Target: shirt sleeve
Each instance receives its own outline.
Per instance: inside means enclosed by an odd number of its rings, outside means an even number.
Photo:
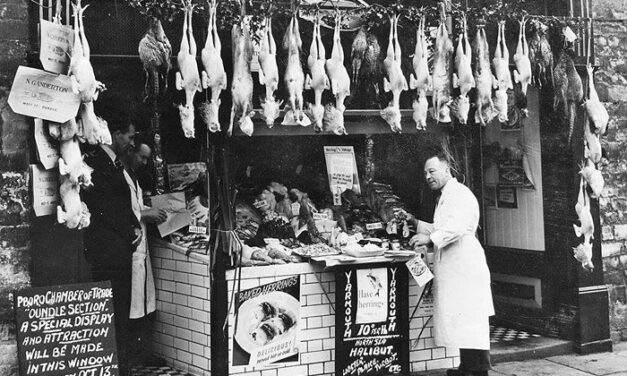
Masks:
[[[430,234],[430,238],[436,247],[441,249],[461,238],[462,236],[467,235],[474,222],[477,215],[478,205],[472,193],[468,194],[460,190],[456,190],[447,194],[442,203],[438,208],[439,220],[434,225],[434,231]]]

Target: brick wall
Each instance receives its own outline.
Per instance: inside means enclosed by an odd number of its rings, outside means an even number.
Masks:
[[[13,113],[6,102],[14,74],[19,65],[24,63],[28,46],[28,0],[0,0],[0,65],[0,375],[12,376],[17,374],[17,351],[15,337],[14,319],[10,294],[12,290],[25,287],[30,284],[29,265],[30,256],[29,223],[28,164],[29,152],[27,139],[30,126],[26,119]]]
[[[603,165],[601,170],[605,179],[606,188],[600,202],[602,233],[602,251],[605,280],[609,287],[610,305],[610,322],[613,340],[627,340],[627,217],[627,73],[627,63],[624,58],[627,54],[627,3],[622,0],[598,0],[593,2],[593,16],[595,20],[595,42],[596,64],[600,67],[595,76],[596,87],[602,102],[604,102],[610,114],[610,121],[607,135],[602,138],[602,146],[606,150],[608,162]]]
[[[193,375],[204,376],[211,374],[210,327],[210,299],[208,266],[209,258],[203,255],[193,254],[185,256],[184,251],[161,241],[153,241],[151,249],[157,294],[157,315],[153,347],[154,354],[165,359],[168,364]],[[278,266],[263,266],[243,268],[240,289],[247,289],[297,275],[301,276],[300,322],[304,324],[300,329],[300,361],[271,368],[242,366],[230,367],[228,375],[268,376],[321,375],[334,376],[335,366],[335,285],[333,272],[322,272],[322,267],[301,263]],[[428,323],[415,347],[414,342],[428,317],[432,306],[429,300],[425,300],[410,323],[409,329],[410,347],[410,371],[414,372],[453,367],[459,363],[459,351],[436,347],[432,334],[432,322]],[[421,290],[412,279],[409,286],[409,309],[411,314],[418,300]],[[232,355],[234,315],[233,308],[229,314],[229,361]],[[227,276],[229,300],[233,286],[233,271],[228,271]]]

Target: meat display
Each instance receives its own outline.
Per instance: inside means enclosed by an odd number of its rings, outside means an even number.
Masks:
[[[300,54],[302,46],[302,42],[299,29],[298,17],[295,12],[292,17],[284,38],[284,44],[287,44],[287,49],[288,59],[284,77],[284,81],[288,94],[288,101],[290,109],[284,116],[283,124],[298,124],[305,126],[310,124],[309,118],[306,117],[303,112],[303,97],[304,83],[305,79],[300,59]]]
[[[576,70],[571,54],[572,52],[569,48],[565,47],[562,51],[557,63],[553,71],[554,95],[554,99],[553,108],[555,111],[560,110],[566,116],[569,129],[568,136],[568,145],[572,140],[572,136],[575,122],[577,105],[581,103],[584,95],[582,81]]]
[[[451,100],[451,58],[453,51],[453,44],[449,37],[446,26],[445,19],[440,18],[436,38],[432,70],[433,94],[432,101],[433,105],[432,110],[432,116],[438,123],[441,122],[447,123],[451,122],[449,105]]]
[[[112,144],[112,140],[110,132],[108,128],[108,123],[103,119],[95,114],[93,102],[82,103],[79,113],[79,118],[77,122],[78,130],[76,134],[81,142],[86,142],[92,145],[103,144],[108,145]]]
[[[264,18],[264,26],[260,43],[260,49],[258,57],[260,66],[259,75],[259,83],[265,86],[265,96],[261,101],[261,105],[263,112],[263,116],[268,127],[272,127],[280,112],[280,107],[284,100],[277,101],[274,94],[278,87],[279,79],[279,74],[276,59],[276,44],[272,32],[272,21],[270,17]]]
[[[352,83],[356,83],[358,79],[364,57],[366,52],[368,48],[368,43],[366,31],[365,27],[361,26],[359,30],[354,39],[351,47]]]
[[[474,61],[474,76],[476,84],[475,121],[483,126],[487,125],[494,118],[494,104],[492,100],[492,95],[493,77],[490,69],[489,48],[484,28],[484,25],[478,25],[476,37],[474,41],[473,51]]]
[[[537,20],[532,20],[531,22],[534,28],[529,44],[529,56],[531,64],[532,76],[532,82],[536,85],[540,87],[547,84],[553,85],[553,54],[552,49],[548,41],[547,36],[548,26]]]
[[[525,28],[527,20],[524,18],[518,22],[520,23],[518,41],[516,52],[513,57],[516,68],[513,73],[515,83],[520,83],[521,86],[522,100],[521,110],[525,116],[528,114],[526,96],[528,87],[532,82],[531,63],[529,57],[529,46],[527,42]]]
[[[309,56],[307,62],[309,68],[310,74],[306,76],[305,89],[314,89],[314,103],[309,105],[308,115],[313,123],[315,131],[321,131],[323,127],[324,108],[322,104],[322,95],[325,89],[330,89],[329,80],[325,71],[326,53],[325,48],[320,35],[320,18],[316,16],[313,27],[313,33]]]
[[[221,55],[221,43],[216,24],[217,12],[217,4],[216,0],[212,0],[210,4],[207,37],[205,45],[201,52],[201,59],[204,69],[201,73],[202,76],[201,81],[203,89],[211,89],[211,98],[209,102],[204,102],[201,106],[201,116],[211,132],[217,132],[221,130],[219,119],[220,96],[222,91],[226,89],[227,85],[227,77]]]
[[[146,33],[139,43],[138,50],[139,56],[146,74],[145,91],[144,101],[150,97],[156,97],[159,93],[159,88],[166,90],[168,86],[168,75],[171,68],[171,64],[170,60],[172,52],[172,47],[163,29],[161,20],[155,17],[149,17],[149,27]]]
[[[347,70],[344,64],[344,52],[341,43],[340,31],[341,25],[341,20],[339,15],[336,15],[333,38],[333,45],[331,54],[331,58],[326,60],[325,67],[330,83],[331,90],[336,100],[335,107],[342,116],[338,118],[334,117],[334,121],[342,122],[339,124],[331,126],[338,129],[344,129],[343,114],[345,110],[344,101],[350,93],[350,78]]]
[[[392,91],[392,100],[388,105],[381,113],[382,118],[387,122],[393,132],[401,132],[400,96],[402,92],[408,90],[408,85],[401,68],[402,53],[398,37],[398,15],[394,15],[390,17],[390,24],[389,39],[386,57],[384,61],[384,67],[388,77],[384,79],[384,90],[387,92]]]
[[[498,120],[503,123],[508,121],[507,90],[513,89],[511,74],[509,68],[509,52],[506,44],[505,35],[505,21],[500,21],[498,28],[497,45],[492,63],[494,68],[495,76],[493,83],[494,88],[496,89],[494,93],[494,106],[496,110]]]
[[[241,130],[250,137],[255,129],[252,120],[252,116],[254,115],[252,99],[253,91],[253,82],[250,67],[252,56],[252,44],[249,27],[243,20],[238,24],[234,24],[231,31],[233,60],[233,76],[231,86],[232,103],[229,127],[227,131],[228,136],[232,135],[233,125],[236,117]]]
[[[467,28],[466,15],[464,14],[462,18],[462,31],[459,36],[455,57],[455,71],[453,74],[453,88],[459,88],[460,93],[451,106],[451,109],[454,117],[457,118],[460,124],[466,124],[470,107],[470,101],[468,95],[469,91],[476,86],[475,80],[473,76],[471,64],[472,60],[472,52],[467,32]]]
[[[179,70],[176,74],[176,90],[185,90],[185,104],[178,105],[181,124],[185,137],[189,138],[193,138],[195,134],[194,125],[194,106],[193,102],[195,94],[202,91],[200,76],[198,67],[196,60],[197,46],[193,34],[192,24],[193,6],[189,0],[187,7],[185,8],[184,17],[182,38],[179,52],[177,55],[177,61]]]
[[[600,101],[594,85],[594,71],[592,65],[588,62],[586,69],[587,69],[589,94],[588,99],[583,103],[587,114],[594,129],[594,133],[598,135],[602,135],[606,133],[609,116],[608,112]]]

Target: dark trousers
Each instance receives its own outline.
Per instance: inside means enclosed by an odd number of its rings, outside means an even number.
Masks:
[[[467,349],[460,349],[460,362],[459,369],[468,372],[486,372],[491,369],[490,355],[489,350]]]

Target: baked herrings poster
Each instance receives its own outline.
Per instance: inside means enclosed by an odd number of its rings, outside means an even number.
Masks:
[[[236,296],[236,315],[232,323],[235,330],[233,337],[233,351],[232,366],[254,366],[285,362],[295,362],[299,360],[299,332],[301,324],[300,319],[300,275],[297,275],[253,288],[240,291]]]
[[[336,271],[336,375],[342,376],[387,375],[409,375],[408,300],[408,276],[404,264],[384,264],[376,266],[369,265],[341,268]]]

